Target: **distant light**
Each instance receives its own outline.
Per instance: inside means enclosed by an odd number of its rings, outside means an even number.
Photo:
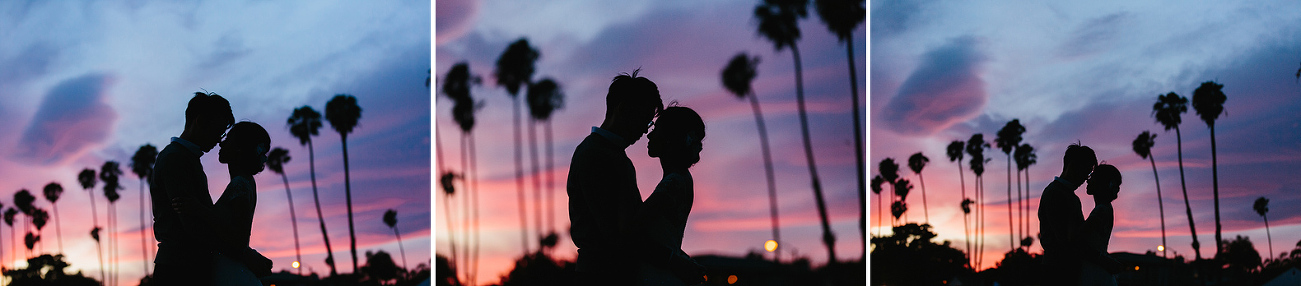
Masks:
[[[774,240],[769,240],[765,242],[764,247],[768,252],[773,252],[777,249],[778,245],[778,243]]]
[[[296,269],[300,268],[300,263],[298,261],[294,261],[292,264],[292,267]]]
[[[734,284],[737,280],[738,279],[736,275],[730,275],[728,278],[728,284]]]
[[[1139,266],[1135,266],[1134,269],[1136,271],[1137,271],[1141,268]]]
[[[943,282],[943,284],[947,285],[948,283],[948,281],[946,280],[941,281]]]
[[[705,275],[703,277],[706,282],[708,281],[708,277],[709,276]]]
[[[1160,251],[1165,251],[1165,249],[1164,245],[1158,245],[1157,250]]]

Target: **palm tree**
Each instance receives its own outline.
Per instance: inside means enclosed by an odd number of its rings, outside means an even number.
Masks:
[[[996,137],[994,141],[999,149],[1004,152],[1007,157],[1007,179],[1008,183],[1007,188],[1009,225],[1009,231],[1014,230],[1013,223],[1013,219],[1011,190],[1012,184],[1011,180],[1012,172],[1012,152],[1019,145],[1022,140],[1022,136],[1026,131],[1025,127],[1020,124],[1019,119],[1014,119],[1005,124],[1005,126],[996,133]],[[1016,249],[1018,235],[1013,233],[1010,237],[1010,249]]]
[[[481,82],[480,77],[471,73],[469,66],[465,61],[453,65],[445,77],[442,92],[454,102],[452,109],[453,120],[461,130],[461,167],[465,177],[454,175],[448,171],[443,172],[444,185],[446,197],[449,201],[455,190],[445,188],[451,188],[453,179],[458,177],[469,180],[464,181],[468,194],[463,202],[462,212],[472,212],[473,216],[463,215],[466,220],[473,220],[474,241],[473,246],[467,236],[469,231],[462,233],[465,242],[464,249],[459,250],[466,255],[462,270],[466,271],[467,280],[473,280],[477,270],[478,236],[478,192],[469,191],[471,183],[477,186],[477,174],[475,158],[473,129],[476,122],[474,114],[480,106],[472,97],[471,88]],[[465,228],[471,230],[471,223],[467,221]],[[450,213],[450,205],[445,200],[445,205]],[[449,212],[448,227],[452,227]],[[453,246],[453,258],[458,250]],[[454,244],[454,240],[449,238],[449,243]],[[472,247],[474,253],[469,253]],[[468,204],[474,204],[473,208]]]
[[[834,245],[835,237],[831,230],[813,153],[803,95],[801,63],[797,43],[800,37],[800,33],[797,21],[801,18],[807,17],[807,0],[764,0],[762,4],[755,7],[754,16],[759,20],[758,33],[773,42],[776,50],[780,51],[788,47],[792,50],[796,75],[797,106],[799,113],[804,149],[810,173],[811,181],[823,231],[822,240],[828,251],[829,261],[834,263],[836,259]]]
[[[966,247],[965,251],[967,255],[969,267],[974,267],[974,263],[972,261],[973,257],[971,235],[969,229],[968,217],[969,217],[972,211],[971,205],[975,202],[968,198],[964,198],[961,202],[961,208],[964,214],[964,234],[966,237]]]
[[[1151,153],[1151,148],[1154,147],[1156,134],[1152,134],[1148,131],[1143,131],[1132,143],[1132,150],[1142,158],[1149,159],[1153,169],[1156,188],[1158,195],[1158,203],[1161,221],[1162,239],[1162,246],[1167,245],[1166,240],[1165,226],[1163,204],[1163,200],[1159,183],[1159,176],[1155,164],[1154,157]],[[1163,246],[1162,251],[1162,257],[1167,256]]]
[[[757,75],[757,65],[760,58],[756,56],[752,57],[743,52],[733,57],[721,73],[723,86],[740,99],[749,99],[755,118],[760,138],[760,145],[765,166],[765,173],[769,196],[771,225],[773,230],[773,240],[782,243],[780,236],[778,218],[776,188],[775,179],[766,127],[757,97],[752,88],[751,83]],[[860,229],[866,236],[866,203],[861,190],[860,191]],[[774,250],[774,260],[780,260],[780,252]],[[879,195],[880,189],[873,189]]]
[[[36,201],[36,197],[32,195],[27,189],[22,189],[14,194],[13,198],[15,206],[21,213],[27,217],[27,220],[24,220],[25,226],[25,230],[30,235],[30,225],[35,213],[35,207],[34,202]],[[30,252],[32,246],[29,246],[27,256],[30,257],[32,256]]]
[[[391,228],[394,232],[399,244],[399,247],[403,263],[401,266],[405,268],[407,265],[404,249],[401,242],[400,234],[396,227],[397,219],[397,215],[396,210],[392,209],[388,209],[384,214],[382,218],[383,222]]]
[[[851,104],[855,154],[858,178],[860,207],[865,209],[865,159],[862,139],[863,137],[859,114],[859,95],[857,83],[858,78],[855,64],[853,42],[854,30],[865,21],[866,11],[863,1],[855,0],[816,0],[815,4],[816,10],[820,18],[832,33],[836,34],[838,39],[846,45],[851,86]],[[865,224],[865,219],[860,217],[860,224]],[[925,207],[925,192],[923,188],[924,209]],[[860,216],[866,216],[863,210]]]
[[[564,95],[559,85],[552,79],[545,78],[535,83],[531,84],[526,96],[531,117],[534,121],[544,123],[546,145],[545,150],[547,164],[546,168],[547,172],[546,219],[548,225],[545,237],[556,233],[554,218],[554,190],[553,153],[552,126],[551,117],[554,112],[563,106],[564,100]],[[537,181],[537,166],[536,161],[534,165],[535,185]],[[533,141],[533,136],[531,132],[529,141]]]
[[[989,149],[991,145],[983,140],[983,134],[977,133],[972,136],[966,143],[966,153],[972,157],[969,161],[970,167],[975,177],[975,184],[974,188],[976,199],[976,220],[978,223],[976,227],[977,241],[976,264],[981,264],[983,257],[985,212],[984,207],[985,201],[982,175],[985,170],[985,163],[989,161],[983,154],[984,150]]]
[[[929,224],[929,219],[924,180],[921,172],[929,162],[929,159],[920,152],[918,152],[910,156],[908,160],[908,166],[914,173],[918,175],[920,184],[923,192],[924,215],[926,224]]]
[[[458,257],[458,249],[456,246],[456,240],[454,222],[452,212],[451,198],[456,192],[454,181],[462,176],[451,172],[445,172],[440,175],[440,185],[445,197],[443,201],[445,212],[446,225],[448,229],[448,237],[449,249],[451,249],[451,254],[448,263],[453,273],[453,277],[459,277],[459,271],[464,269],[459,269],[458,264],[462,263]]]
[[[1210,80],[1201,84],[1194,92],[1192,100],[1192,106],[1203,121],[1207,124],[1210,129],[1212,154],[1213,191],[1216,225],[1217,256],[1223,252],[1223,245],[1221,237],[1222,226],[1221,228],[1218,189],[1218,166],[1216,152],[1215,129],[1215,121],[1224,110],[1223,104],[1226,102],[1226,96],[1221,90],[1223,86]]]
[[[969,207],[965,206],[965,202],[968,198],[965,192],[965,180],[962,168],[962,160],[964,157],[965,145],[965,141],[959,140],[954,140],[946,147],[946,154],[950,162],[956,162],[958,167],[959,167],[960,187],[962,191],[962,198],[964,199],[964,230],[968,224],[967,220],[970,213]],[[967,242],[970,243],[970,237],[967,233]],[[966,251],[970,252],[970,245]]]
[[[6,209],[3,215],[3,219],[5,223],[10,227],[11,231],[11,257],[10,261],[16,261],[14,257],[17,251],[16,244],[16,235],[17,231],[13,225],[15,217],[19,212],[13,207],[9,207],[11,208]]]
[[[91,191],[98,180],[94,169],[87,168],[78,173],[78,182],[89,195],[92,208],[92,222],[94,233],[94,237],[96,242],[100,265],[101,280],[107,282],[103,267],[104,263],[102,245],[98,237],[98,230],[100,229],[98,225],[97,212],[94,201],[93,191]],[[12,220],[7,218],[6,218],[6,220]]]
[[[34,244],[41,241],[42,228],[48,223],[50,216],[48,212],[40,208],[34,207],[32,215],[31,214],[32,225],[35,226],[37,233],[34,238]],[[38,254],[45,251],[42,243],[42,245]]]
[[[883,178],[885,183],[892,188],[892,193],[898,192],[897,187],[897,182],[899,179],[899,165],[891,158],[886,158],[878,163],[878,173]],[[896,201],[893,195],[891,198],[892,205]],[[892,221],[892,227],[898,224],[894,221]]]
[[[345,173],[345,200],[347,207],[349,225],[350,243],[350,249],[353,262],[353,273],[357,273],[359,270],[356,248],[356,237],[354,229],[350,182],[350,173],[348,161],[347,144],[347,135],[352,132],[356,126],[361,115],[361,108],[357,105],[355,96],[344,94],[336,94],[331,100],[327,102],[325,109],[325,117],[332,127],[340,134],[343,153],[343,158]]]
[[[883,189],[882,185],[886,183],[886,182],[882,176],[878,174],[873,177],[870,184],[873,193],[878,196],[878,206],[877,225],[878,223],[877,232],[877,236],[881,236],[881,229],[882,223],[881,221],[883,216],[880,212],[885,208],[881,205],[885,202],[881,196]]]
[[[104,182],[103,190],[105,196],[109,203],[108,226],[110,251],[111,271],[115,275],[110,278],[110,281],[116,281],[118,273],[118,262],[119,256],[117,252],[117,236],[116,207],[115,202],[122,197],[117,191],[122,189],[119,179],[123,173],[117,161],[107,161],[101,168],[99,175],[100,180]]]
[[[1025,198],[1026,202],[1024,212],[1024,214],[1032,214],[1029,203],[1031,191],[1029,183],[1031,177],[1028,174],[1029,167],[1037,163],[1037,157],[1032,146],[1028,144],[1020,144],[1013,155],[1013,158],[1017,165],[1019,179],[1021,171],[1025,172],[1025,190],[1026,194]],[[1032,215],[1023,215],[1024,225],[1024,237],[1034,237],[1032,229],[1033,224],[1030,223]]]
[[[1153,108],[1153,115],[1158,123],[1164,126],[1166,132],[1173,128],[1176,132],[1178,159],[1182,191],[1185,202],[1186,215],[1189,221],[1189,226],[1192,238],[1192,247],[1194,251],[1196,260],[1201,260],[1200,247],[1195,226],[1188,196],[1182,158],[1182,149],[1181,134],[1179,126],[1181,123],[1181,115],[1187,112],[1187,99],[1178,95],[1173,92],[1163,95],[1158,95],[1158,99]]]
[[[322,213],[316,181],[314,167],[314,154],[313,141],[311,137],[319,134],[319,130],[322,126],[320,114],[309,106],[303,106],[294,110],[288,119],[287,124],[292,135],[300,140],[300,145],[306,145],[309,150],[309,167],[312,185],[313,196],[324,243],[327,253],[326,262],[330,269],[330,276],[335,276],[337,273],[328,234]]]
[[[515,148],[516,182],[520,214],[521,236],[523,249],[526,256],[529,251],[527,217],[523,176],[524,177],[521,141],[520,118],[521,114],[520,101],[518,97],[520,88],[530,83],[535,69],[534,64],[541,54],[531,46],[526,38],[521,38],[508,46],[498,58],[494,72],[498,85],[506,89],[514,104],[513,109],[514,138]]]
[[[56,227],[56,233],[59,249],[59,253],[64,253],[61,238],[61,227],[59,222],[56,202],[60,197],[63,191],[63,187],[59,184],[55,182],[51,182],[43,188],[43,195],[52,205],[54,212],[54,216]]]
[[[149,248],[146,240],[145,229],[149,229],[146,223],[145,209],[152,209],[147,207],[145,199],[146,195],[144,189],[147,182],[146,178],[151,176],[153,168],[158,152],[157,148],[150,144],[145,144],[138,149],[131,159],[131,167],[132,171],[141,181],[140,188],[141,192],[140,201],[140,212],[142,252],[144,259],[142,259],[143,267],[146,276],[148,276],[149,270],[148,266],[150,258],[149,253]]]
[[[907,219],[901,220],[899,219],[901,215],[906,215],[907,207],[906,199],[908,195],[913,188],[909,180],[901,178],[894,182],[893,187],[895,194],[898,198],[893,204],[892,210],[895,219],[900,222],[895,225],[903,225]]]
[[[1260,215],[1263,219],[1265,223],[1267,231],[1267,236],[1269,244],[1270,254],[1265,257],[1272,257],[1274,253],[1272,249],[1272,236],[1269,230],[1268,219],[1266,215],[1269,210],[1268,204],[1270,200],[1262,196],[1255,200],[1253,206],[1253,210]]]
[[[302,263],[301,252],[296,222],[296,211],[295,211],[287,177],[284,171],[284,164],[290,161],[291,157],[288,150],[280,147],[275,147],[270,151],[266,164],[268,168],[275,173],[281,175],[287,196],[287,204],[290,211],[292,231],[294,235],[296,262]],[[298,267],[298,274],[302,275],[302,266]]]

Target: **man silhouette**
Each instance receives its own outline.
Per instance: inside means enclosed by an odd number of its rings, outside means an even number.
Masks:
[[[636,182],[636,169],[624,150],[638,140],[648,131],[655,116],[663,107],[657,86],[647,78],[637,76],[637,70],[630,74],[621,74],[613,79],[606,96],[606,113],[600,127],[592,127],[592,132],[577,146],[573,156],[567,182],[567,191],[571,224],[571,239],[578,248],[577,269],[581,285],[629,285],[634,283],[638,262],[647,261],[682,266],[677,269],[690,269],[692,265],[679,250],[651,246],[635,236],[634,218],[642,201]]]
[[[159,285],[194,285],[198,282],[211,281],[211,253],[214,243],[210,228],[205,226],[204,210],[213,204],[208,191],[207,178],[199,159],[221,141],[225,132],[233,125],[234,120],[229,102],[218,94],[196,92],[186,108],[184,129],[180,136],[171,138],[171,142],[158,154],[153,175],[149,178],[151,183],[150,195],[154,218],[155,238],[159,242],[155,262],[154,281]],[[177,199],[196,209],[192,212],[176,213],[172,207],[173,199]]]
[[[1120,264],[1108,256],[1105,249],[1100,250],[1089,246],[1086,242],[1087,236],[1080,198],[1074,193],[1089,177],[1097,163],[1096,155],[1090,147],[1072,144],[1067,149],[1063,158],[1063,171],[1043,191],[1038,211],[1041,227],[1040,239],[1044,252],[1044,264],[1046,268],[1044,285],[1071,285],[1079,283],[1082,261],[1086,260],[1097,264],[1110,271],[1119,269]]]

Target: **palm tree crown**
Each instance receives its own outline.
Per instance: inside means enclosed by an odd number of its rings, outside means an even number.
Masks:
[[[920,152],[919,152],[910,156],[908,160],[908,165],[911,170],[915,173],[921,173],[925,166],[929,163],[929,159]]]
[[[62,186],[56,182],[52,182],[43,187],[43,194],[46,199],[52,203],[57,202],[61,195],[64,190]]]
[[[1227,97],[1222,91],[1223,85],[1210,81],[1201,84],[1194,92],[1192,105],[1201,119],[1209,125],[1213,126],[1216,120],[1224,110],[1223,105],[1226,101]]]
[[[300,145],[307,145],[311,140],[311,136],[319,135],[319,130],[322,126],[321,118],[321,114],[309,106],[302,106],[294,110],[287,121],[291,134],[300,140]]]
[[[325,109],[325,115],[326,119],[335,130],[343,136],[346,137],[348,133],[352,133],[353,129],[358,125],[359,118],[361,117],[361,109],[357,104],[356,97],[346,94],[336,94],[331,100],[327,102]]]
[[[751,57],[743,52],[734,56],[728,63],[721,73],[724,87],[738,97],[744,98],[752,92],[751,84],[753,80],[757,75],[757,65],[760,60],[758,56]]]
[[[1155,143],[1154,138],[1155,140],[1156,135],[1152,134],[1148,131],[1143,131],[1132,143],[1132,150],[1142,158],[1147,159],[1150,155],[1151,149]]]
[[[1163,125],[1166,130],[1177,128],[1181,123],[1181,114],[1186,113],[1188,100],[1184,97],[1180,96],[1174,92],[1170,92],[1165,95],[1159,95],[1158,100],[1153,107],[1153,114],[1157,122]]]
[[[787,47],[792,47],[800,39],[801,35],[797,21],[801,18],[805,18],[808,14],[807,10],[808,0],[764,0],[754,11],[754,15],[759,21],[758,31],[760,35],[772,41],[776,50],[780,51]]]
[[[866,17],[866,9],[864,1],[852,0],[816,0],[815,5],[816,11],[821,19],[832,33],[836,34],[840,41],[847,41],[851,40],[858,25],[864,22]]]
[[[150,144],[145,144],[138,149],[131,159],[131,166],[132,172],[142,179],[148,178],[152,172],[153,165],[156,159],[158,151],[156,147]]]
[[[283,167],[285,163],[289,162],[292,158],[289,154],[289,150],[279,147],[275,147],[268,153],[267,167],[275,173],[283,175],[284,171]]]
[[[531,82],[531,77],[535,70],[535,62],[540,56],[540,52],[531,46],[526,38],[520,38],[508,46],[506,50],[502,53],[496,62],[496,68],[494,75],[497,79],[498,85],[506,88],[510,96],[516,97],[521,87]]]
[[[564,95],[561,91],[560,86],[553,80],[549,78],[545,78],[535,83],[531,84],[527,93],[526,98],[529,108],[530,114],[533,119],[543,121],[548,120],[554,111],[563,107],[564,101]]]
[[[81,171],[78,175],[78,182],[83,188],[88,190],[94,187],[97,181],[96,173],[94,169],[86,168]]]

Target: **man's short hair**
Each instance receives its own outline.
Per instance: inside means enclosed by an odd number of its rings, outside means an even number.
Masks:
[[[610,119],[615,110],[619,106],[625,103],[634,104],[638,106],[654,106],[654,110],[656,114],[663,110],[663,105],[657,85],[645,77],[638,77],[639,68],[630,74],[626,73],[622,73],[614,77],[607,93],[606,100],[607,108],[605,118]]]
[[[1080,143],[1076,143],[1069,146],[1068,147],[1063,158],[1063,170],[1069,167],[1073,167],[1080,169],[1091,168],[1097,165],[1097,159],[1093,150],[1089,147],[1080,145]]]
[[[195,92],[194,96],[189,102],[185,112],[185,130],[191,130],[200,119],[207,120],[221,120],[218,122],[224,122],[227,127],[235,124],[231,107],[228,101],[216,93],[211,93]]]

